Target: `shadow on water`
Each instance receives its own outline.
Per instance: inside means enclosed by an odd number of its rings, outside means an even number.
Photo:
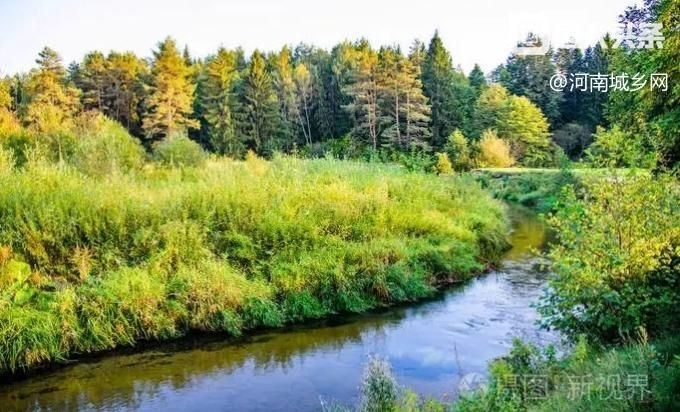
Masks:
[[[434,299],[409,307],[402,307],[361,315],[333,318],[318,324],[256,334],[239,340],[197,337],[173,343],[154,346],[142,352],[88,359],[17,382],[0,386],[0,410],[117,410],[121,409],[179,411],[190,410],[213,411],[281,411],[320,410],[319,396],[345,403],[356,403],[363,364],[370,353],[377,353],[389,359],[400,383],[423,393],[437,397],[454,396],[459,378],[464,374],[472,372],[485,373],[487,361],[506,352],[514,336],[537,341],[550,340],[551,336],[538,330],[533,324],[537,315],[530,305],[539,297],[547,275],[536,268],[537,262],[530,252],[543,246],[547,239],[544,225],[529,213],[513,210],[515,228],[503,268],[465,284],[448,289]]]

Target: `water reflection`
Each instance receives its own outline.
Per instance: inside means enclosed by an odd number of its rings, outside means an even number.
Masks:
[[[121,409],[182,411],[186,410],[223,411],[320,410],[319,396],[347,403],[355,403],[363,364],[370,353],[378,353],[389,358],[400,382],[420,392],[440,397],[453,395],[458,378],[468,372],[485,372],[488,360],[505,353],[513,337],[518,336],[538,341],[551,338],[532,326],[537,314],[529,306],[540,294],[546,275],[534,269],[536,261],[526,254],[532,249],[540,247],[545,241],[545,229],[537,220],[516,212],[517,225],[512,240],[513,248],[503,269],[443,293],[437,298],[415,306],[327,321],[323,324],[260,334],[238,341],[205,338],[165,345],[140,353],[124,354],[85,361],[20,382],[0,387],[0,410],[112,410]]]

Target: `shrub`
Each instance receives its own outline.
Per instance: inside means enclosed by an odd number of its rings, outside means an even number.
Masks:
[[[446,153],[436,153],[435,155],[437,160],[436,161],[434,168],[435,173],[439,175],[449,175],[453,173],[453,168],[448,156]]]
[[[478,143],[478,155],[476,162],[479,167],[501,167],[499,168],[509,167],[515,164],[515,160],[510,153],[510,146],[506,141],[498,137],[496,133],[492,130],[484,131],[480,140]]]
[[[378,357],[370,357],[363,376],[361,387],[362,398],[361,411],[366,412],[379,412],[392,411],[396,409],[398,396],[398,387],[389,363],[385,360]]]
[[[472,161],[469,144],[467,138],[463,135],[461,131],[456,129],[449,137],[445,146],[445,150],[452,162],[453,168],[457,171],[468,171],[472,166]]]
[[[612,168],[629,167],[652,168],[656,163],[656,153],[651,149],[643,136],[633,136],[623,131],[617,126],[609,130],[603,128],[598,126],[595,134],[593,135],[594,141],[590,147],[586,150],[586,157],[588,161],[596,167],[605,167]]]
[[[78,137],[78,143],[72,161],[77,168],[85,173],[100,176],[105,176],[120,172],[127,172],[141,168],[145,157],[145,152],[138,140],[132,137],[122,125],[98,113],[91,113],[80,116],[76,123],[76,133]]]
[[[153,145],[153,159],[162,164],[169,165],[173,165],[183,167],[196,167],[203,163],[207,156],[206,153],[198,143],[190,139],[184,135],[172,135]]]
[[[677,319],[680,315],[680,290],[676,287],[680,280],[680,194],[675,178],[670,176],[615,176],[590,181],[578,192],[572,189],[566,191],[562,206],[550,221],[559,233],[559,242],[550,251],[556,276],[550,278],[550,290],[539,307],[547,325],[560,329],[572,338],[584,333],[591,339],[604,342],[619,341],[634,334],[642,326],[653,335],[678,329]]]

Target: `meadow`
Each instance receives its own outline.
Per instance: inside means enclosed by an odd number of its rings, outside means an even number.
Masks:
[[[506,245],[508,227],[504,207],[470,177],[429,175],[393,166],[326,159],[306,160],[281,156],[267,161],[252,155],[241,161],[215,157],[197,161],[191,166],[161,159],[147,160],[129,170],[113,165],[116,150],[101,150],[110,157],[79,156],[79,148],[98,141],[115,142],[110,138],[82,138],[67,160],[50,161],[29,152],[19,163],[8,150],[0,151],[0,373],[9,374],[84,354],[133,345],[141,340],[165,340],[196,332],[224,332],[236,336],[253,329],[275,327],[337,313],[352,312],[419,299],[433,294],[440,285],[464,280],[496,264]]]

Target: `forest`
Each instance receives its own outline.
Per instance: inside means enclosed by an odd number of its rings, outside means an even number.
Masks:
[[[266,158],[277,152],[320,158],[329,153],[338,158],[376,158],[418,165],[425,164],[437,153],[446,154],[455,169],[516,165],[541,167],[558,165],[565,158],[602,166],[671,168],[678,162],[678,84],[673,82],[678,72],[678,31],[666,30],[663,48],[637,48],[617,40],[618,33],[607,34],[602,41],[584,49],[550,47],[547,54],[522,56],[514,52],[491,73],[483,73],[478,65],[467,75],[458,66],[436,32],[428,44],[415,40],[408,53],[395,46],[373,47],[367,40],[343,41],[329,51],[305,44],[266,53],[256,50],[248,57],[242,49],[228,50],[221,48],[211,56],[196,58],[169,37],[159,43],[152,57],[140,57],[128,52],[91,52],[66,67],[55,50],[44,47],[30,72],[7,76],[0,81],[0,131],[5,147],[13,149],[19,158],[40,139],[50,151],[62,156],[73,149],[79,114],[95,111],[119,122],[147,148],[185,136],[208,151],[241,159],[249,149]],[[569,88],[557,92],[549,84],[555,72],[572,74],[644,76],[664,72],[671,80],[667,91],[654,90],[647,85],[639,90],[587,91]],[[663,2],[657,9],[648,8],[632,9],[621,15],[620,23],[638,32],[657,13],[663,27],[675,27],[676,15],[672,2]],[[543,45],[539,37],[530,33],[520,45]]]

